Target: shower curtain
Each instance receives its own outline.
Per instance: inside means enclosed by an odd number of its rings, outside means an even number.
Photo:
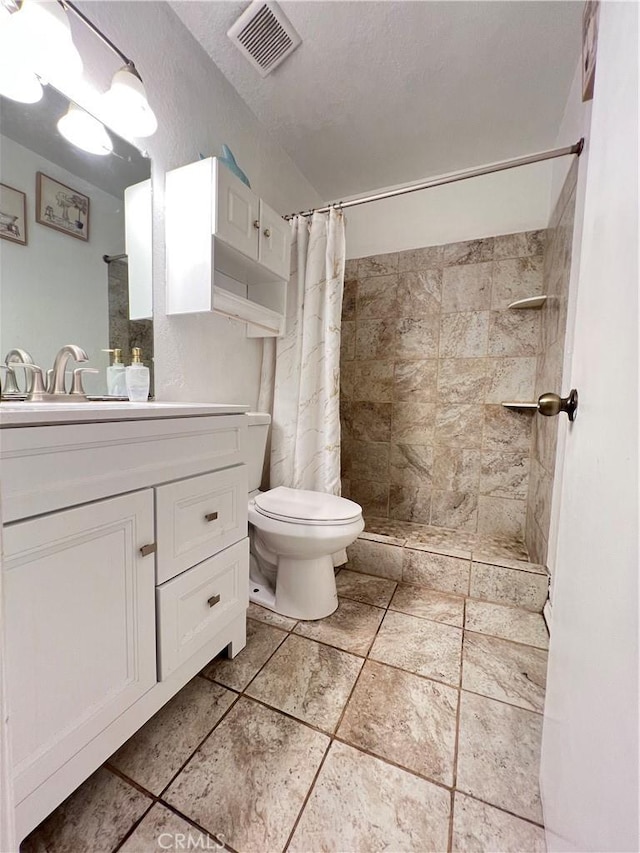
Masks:
[[[339,406],[340,374],[340,332],[345,260],[345,239],[344,216],[333,208],[328,214],[314,213],[310,223],[305,217],[297,216],[291,220],[292,242],[292,273],[287,291],[286,334],[275,340],[265,339],[259,406],[262,411],[272,411],[270,470],[270,487],[285,486],[340,495],[340,425]]]

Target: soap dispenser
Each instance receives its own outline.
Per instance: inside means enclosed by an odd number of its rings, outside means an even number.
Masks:
[[[107,394],[110,396],[127,397],[125,366],[121,358],[121,348],[102,350],[113,354],[113,363],[108,367],[106,372],[107,382]]]
[[[126,367],[126,390],[130,401],[135,402],[146,402],[148,398],[150,386],[150,373],[149,368],[142,363],[141,356],[141,349],[135,346],[132,350],[132,361],[131,365]]]

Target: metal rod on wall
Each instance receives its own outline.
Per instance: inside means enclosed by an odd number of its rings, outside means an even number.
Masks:
[[[114,255],[108,255],[106,254],[102,256],[103,261],[108,264],[112,262],[127,259],[128,255],[125,253]]]
[[[417,184],[413,184],[400,188],[360,197],[343,202],[337,202],[323,207],[285,216],[284,219],[291,219],[296,215],[309,216],[316,212],[324,213],[329,212],[334,206],[342,209],[395,197],[410,193],[507,170],[569,155],[581,155],[584,145],[584,138],[581,138],[576,144],[521,157],[469,169],[437,177]]]

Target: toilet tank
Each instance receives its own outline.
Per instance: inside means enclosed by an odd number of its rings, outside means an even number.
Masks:
[[[267,440],[271,418],[270,413],[248,412],[246,416],[249,420],[248,439],[248,478],[249,492],[259,489],[261,485]]]

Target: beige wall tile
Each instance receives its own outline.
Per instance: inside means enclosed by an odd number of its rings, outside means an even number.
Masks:
[[[359,279],[369,276],[385,275],[397,272],[398,266],[398,253],[388,253],[359,259],[357,269],[357,274]]]
[[[416,403],[400,402],[393,404],[393,411],[391,429],[391,437],[394,443],[430,445],[432,443],[436,408],[434,403]]]
[[[433,490],[432,498],[431,524],[435,526],[449,527],[461,530],[473,531],[477,530],[478,512],[478,495],[474,492],[445,491]]]
[[[477,493],[480,475],[481,454],[479,450],[473,450],[442,445],[438,445],[434,451],[433,487],[440,490]]]
[[[357,480],[350,478],[350,498],[361,506],[365,517],[387,517],[389,509],[389,485],[386,481],[381,483],[372,481],[361,480]]]
[[[444,245],[443,261],[445,265],[460,264],[468,264],[491,260],[493,256],[494,246],[494,237],[480,239],[460,242]]]
[[[344,402],[342,406],[342,421],[348,436],[356,439],[374,441],[389,441],[391,437],[391,426],[392,404],[361,401]]]
[[[356,331],[356,344],[355,357],[362,360],[369,359],[380,359],[389,358],[395,340],[395,321],[391,319],[384,320],[358,320]]]
[[[434,451],[432,447],[421,445],[393,444],[391,446],[389,476],[390,482],[399,485],[420,486],[424,487],[430,485],[432,472]]]
[[[397,292],[397,310],[398,316],[407,317],[416,317],[441,313],[442,271],[439,269],[428,269],[428,270],[404,272],[400,274]]]
[[[478,532],[486,534],[502,536],[519,540],[523,539],[526,513],[526,501],[480,495],[478,499]]]
[[[341,362],[349,361],[355,359],[356,329],[355,321],[349,321],[342,321],[341,327],[340,348],[340,354]]]
[[[542,255],[545,247],[545,236],[546,232],[543,230],[534,230],[505,235],[498,236],[494,238],[494,259],[518,258],[533,255]]]
[[[390,447],[388,443],[357,441],[353,441],[349,448],[351,458],[349,471],[350,477],[354,480],[374,481],[380,483],[386,483],[389,479],[389,469]]]
[[[488,372],[489,378],[486,403],[500,403],[504,401],[518,401],[529,402],[534,400],[536,361],[535,357],[527,358],[494,358],[488,359]]]
[[[422,487],[406,485],[391,484],[389,492],[389,512],[390,518],[424,524],[429,524],[431,513],[431,489],[427,487]]]
[[[348,279],[345,272],[345,277],[343,293],[342,312],[342,321],[355,319],[358,282],[356,278]]]
[[[492,263],[470,263],[458,266],[452,266],[444,268],[443,279],[442,308],[443,313],[463,311],[477,311],[489,309],[491,302]]]
[[[403,551],[401,547],[390,545],[375,541],[359,538],[347,549],[350,569],[372,575],[389,578],[397,581],[402,578],[403,568]]]
[[[369,278],[363,278],[359,279],[357,295],[357,315],[359,319],[389,318],[397,315],[397,297],[398,275],[382,275]]]
[[[548,595],[548,576],[481,563],[473,562],[471,566],[471,576],[470,593],[471,597],[497,603],[518,607],[537,612],[541,612]]]
[[[434,359],[408,360],[395,360],[393,392],[395,401],[402,402],[425,402],[435,400],[437,391],[437,382],[438,360]]]
[[[459,404],[439,403],[437,408],[435,424],[435,443],[458,447],[473,448],[480,447],[482,438],[484,415],[484,406],[477,404]]]
[[[487,360],[482,358],[457,358],[453,359],[440,359],[438,375],[438,395],[440,400],[450,403],[482,403],[485,399],[488,379],[487,374]]]
[[[427,316],[407,318],[402,318],[396,321],[395,348],[395,356],[400,359],[417,359],[434,358],[438,355],[439,337],[439,316],[435,313]]]
[[[541,294],[543,285],[542,273],[543,267],[543,260],[541,256],[531,256],[531,257],[494,261],[492,291],[490,303],[491,310],[502,310],[507,309],[510,303],[519,299]]]
[[[488,355],[493,356],[535,356],[538,352],[540,340],[540,315],[538,311],[514,310],[510,311],[492,311],[488,345]]]
[[[498,405],[484,405],[484,429],[482,447],[487,450],[529,450],[531,443],[531,432],[534,413],[509,411]]]
[[[355,383],[352,396],[355,401],[391,402],[393,398],[394,365],[392,361],[357,361],[355,365]]]
[[[480,357],[487,355],[490,313],[486,311],[464,311],[459,313],[443,314],[441,318],[439,353],[441,358],[452,358]]]
[[[444,246],[432,246],[422,248],[407,250],[399,253],[399,272],[429,269],[434,268],[440,268],[443,264],[443,258]]]
[[[482,455],[480,485],[480,493],[488,496],[526,500],[528,492],[530,463],[528,452],[524,451],[483,451]]]
[[[415,549],[405,548],[402,558],[403,562],[401,578],[404,582],[416,584],[444,592],[467,595],[469,591],[470,565],[470,560]]]

